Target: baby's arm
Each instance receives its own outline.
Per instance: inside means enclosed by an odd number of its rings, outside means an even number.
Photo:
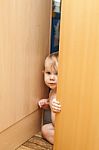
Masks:
[[[50,104],[51,110],[55,113],[57,113],[61,111],[61,106],[59,101],[58,101],[54,98],[55,99],[51,100]]]
[[[38,103],[39,107],[44,109],[48,109],[49,107],[49,100],[47,99],[41,99]]]

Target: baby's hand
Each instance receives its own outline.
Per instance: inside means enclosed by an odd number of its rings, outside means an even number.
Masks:
[[[57,113],[61,111],[61,107],[60,102],[55,99],[54,98],[51,102],[51,106],[50,106],[52,111],[55,113]]]
[[[38,103],[39,107],[44,109],[48,109],[49,108],[49,104],[48,99],[41,99]]]

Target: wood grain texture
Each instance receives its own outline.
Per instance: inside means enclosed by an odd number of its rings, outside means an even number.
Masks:
[[[22,144],[29,139],[35,134],[40,131],[41,114],[41,112],[40,111],[36,111],[26,117],[20,121],[16,123],[4,131],[0,134],[0,149],[3,150],[14,150],[20,146]]]
[[[30,114],[37,109],[37,101],[45,95],[47,95],[47,90],[45,90],[45,86],[43,80],[43,74],[42,72],[43,68],[44,60],[46,56],[49,52],[49,48],[50,42],[49,44],[50,26],[50,14],[51,4],[50,0],[42,0],[44,1],[39,0],[33,1],[35,0],[0,0],[0,132],[7,128],[18,121]]]
[[[53,146],[48,142],[44,139],[43,138],[40,132],[39,132],[36,134],[29,140],[20,146],[17,150],[52,150],[53,148]]]
[[[99,150],[99,92],[99,1],[97,0],[92,1],[88,0],[62,0],[62,11],[61,24],[60,47],[59,69],[58,92],[57,99],[59,99],[61,103],[62,107],[61,113],[57,115],[56,122],[56,126],[55,141],[54,150],[61,150],[59,149],[66,150]]]

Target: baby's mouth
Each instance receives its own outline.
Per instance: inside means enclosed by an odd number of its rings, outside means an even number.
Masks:
[[[57,83],[48,83],[51,85],[55,85]]]

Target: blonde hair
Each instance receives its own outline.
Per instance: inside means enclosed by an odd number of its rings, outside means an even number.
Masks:
[[[51,62],[51,67],[53,67],[57,72],[58,68],[58,64],[59,52],[56,52],[52,53],[46,57],[45,62],[45,66],[46,64],[50,58]]]
[[[46,57],[49,58],[53,59],[51,58],[55,57],[57,60],[58,62],[59,52],[55,52],[50,54]]]

